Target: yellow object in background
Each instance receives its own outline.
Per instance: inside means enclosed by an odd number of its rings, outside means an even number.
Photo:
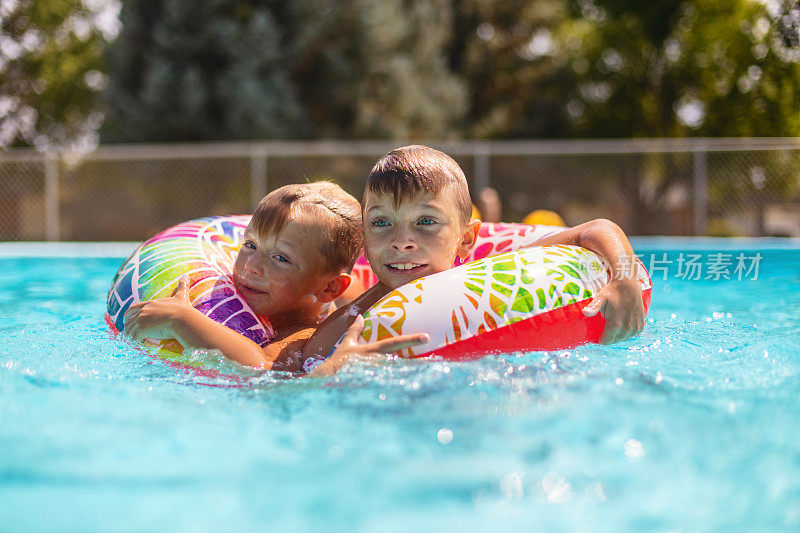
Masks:
[[[562,218],[556,212],[541,209],[530,212],[523,220],[523,224],[534,225],[544,225],[565,227],[567,225]]]
[[[473,219],[481,219],[481,215],[479,211],[475,205],[473,203],[472,206],[472,215],[471,215]]]

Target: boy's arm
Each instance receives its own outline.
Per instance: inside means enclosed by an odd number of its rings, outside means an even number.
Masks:
[[[379,283],[367,290],[360,296],[348,304],[338,309],[326,318],[310,338],[304,349],[304,357],[309,358],[325,358],[330,354],[336,344],[349,329],[358,315],[363,313],[373,305],[390,290],[382,284]]]
[[[257,368],[267,369],[294,370],[295,353],[302,352],[302,347],[314,331],[313,328],[302,329],[262,349],[259,345],[240,334],[204,315],[191,305],[188,295],[188,283],[186,278],[182,277],[176,290],[171,297],[143,302],[133,305],[124,315],[125,324],[124,331],[135,340],[139,341],[145,338],[176,339],[187,347],[219,350],[227,358],[241,364]]]
[[[611,280],[582,311],[587,316],[593,316],[600,312],[607,322],[600,340],[600,344],[608,344],[626,339],[639,333],[644,328],[645,314],[634,252],[627,237],[618,225],[606,219],[597,219],[543,238],[529,246],[538,246],[556,244],[577,245],[595,252],[611,267]]]
[[[371,358],[389,354],[428,342],[430,338],[428,334],[421,334],[405,335],[367,344],[358,344],[358,338],[363,331],[364,320],[362,315],[358,315],[348,329],[341,342],[332,355],[306,375],[310,377],[327,377],[336,374],[352,357],[362,357]]]

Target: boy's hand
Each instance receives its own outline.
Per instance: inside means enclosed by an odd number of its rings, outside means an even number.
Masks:
[[[599,312],[605,319],[606,323],[599,344],[609,344],[621,341],[634,336],[641,332],[645,323],[645,312],[642,297],[641,285],[638,279],[624,278],[626,279],[612,279],[593,299],[583,310],[584,315],[589,317],[594,316]]]
[[[124,316],[124,332],[134,340],[139,341],[146,338],[161,339],[179,339],[174,327],[175,321],[180,319],[182,313],[193,309],[188,295],[189,281],[187,276],[182,276],[176,289],[170,297],[142,302],[132,305],[126,312]]]
[[[394,353],[404,349],[427,343],[431,339],[427,333],[404,335],[367,344],[359,344],[358,339],[364,328],[364,316],[358,315],[345,334],[340,344],[327,360],[308,374],[313,377],[330,376],[337,372],[353,357],[375,358]]]

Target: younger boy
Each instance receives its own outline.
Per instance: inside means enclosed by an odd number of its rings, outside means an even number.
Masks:
[[[144,338],[177,339],[186,347],[220,350],[228,359],[253,367],[298,372],[302,371],[301,348],[328,313],[331,303],[345,291],[350,283],[349,273],[362,249],[361,209],[358,201],[332,182],[319,182],[310,184],[290,185],[275,190],[261,200],[244,234],[244,243],[236,258],[233,270],[233,284],[256,314],[268,318],[276,333],[276,340],[265,348],[204,315],[190,304],[186,279],[182,279],[173,297],[143,302],[132,306],[125,314],[125,330],[135,341]]]
[[[414,279],[451,268],[456,256],[466,258],[475,244],[481,222],[471,218],[471,202],[464,173],[455,161],[444,153],[425,146],[409,146],[392,151],[377,162],[367,179],[362,205],[366,257],[379,282],[351,303],[330,315],[310,338],[304,350],[307,370],[318,364],[312,375],[332,375],[353,356],[395,351],[402,345],[409,346],[424,343],[424,335],[413,335],[368,345],[357,344],[357,338],[363,326],[362,313],[390,291]],[[634,253],[627,238],[618,226],[607,220],[596,220],[544,238],[532,245],[565,244],[582,246],[599,254],[611,267],[612,279],[583,311],[589,317],[601,312],[607,321],[600,343],[610,343],[623,340],[638,333],[644,326],[644,310],[639,282],[630,267]],[[341,344],[331,356],[327,357],[345,332]]]

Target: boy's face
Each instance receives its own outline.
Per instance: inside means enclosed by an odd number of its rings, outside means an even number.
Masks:
[[[274,316],[308,309],[317,302],[316,294],[326,283],[322,271],[323,261],[317,236],[313,235],[311,214],[300,212],[292,215],[279,235],[273,235],[261,239],[250,226],[245,230],[244,243],[237,256],[233,271],[233,281],[236,288],[258,316]]]
[[[377,194],[368,191],[365,195],[364,214],[365,251],[372,269],[381,282],[391,288],[395,288],[420,277],[453,268],[456,255],[467,256],[474,242],[473,222],[465,227],[455,203],[452,187],[446,187],[437,194],[422,192],[404,200],[399,206],[395,207],[393,194]]]

